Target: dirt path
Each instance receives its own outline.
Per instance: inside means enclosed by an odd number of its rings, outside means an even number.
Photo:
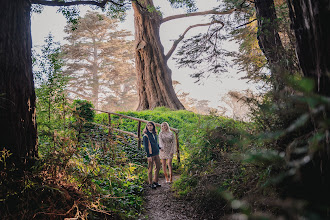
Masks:
[[[152,189],[149,187],[146,188],[146,204],[145,206],[146,212],[138,219],[143,220],[147,219],[150,220],[195,220],[199,219],[193,209],[189,202],[175,198],[174,194],[169,183],[166,183],[164,178],[160,178],[160,181],[161,187],[157,187],[157,189]],[[174,176],[174,180],[178,178],[180,176]]]

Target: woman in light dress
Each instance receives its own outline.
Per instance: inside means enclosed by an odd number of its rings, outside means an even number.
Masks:
[[[159,134],[159,141],[160,149],[159,156],[161,160],[162,164],[162,166],[166,180],[167,184],[172,182],[172,160],[175,149],[175,138],[173,132],[170,131],[170,128],[167,122],[163,122],[161,125],[161,130]],[[168,177],[166,164],[168,166],[169,176],[170,177]]]

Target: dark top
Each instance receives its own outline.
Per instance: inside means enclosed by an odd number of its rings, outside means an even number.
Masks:
[[[144,147],[148,157],[159,155],[159,149],[158,138],[156,134],[153,134],[148,131],[147,130],[147,134],[146,132],[143,137],[143,141]],[[152,154],[149,154],[148,140],[149,138],[152,150]]]

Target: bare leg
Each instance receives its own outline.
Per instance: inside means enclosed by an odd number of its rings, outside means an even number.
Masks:
[[[172,170],[172,159],[168,159],[167,163],[168,162],[169,175],[170,177],[169,181],[172,182],[172,177],[173,177],[172,173],[173,175]]]
[[[162,166],[166,181],[168,181],[168,177],[166,165],[166,159],[162,159]]]

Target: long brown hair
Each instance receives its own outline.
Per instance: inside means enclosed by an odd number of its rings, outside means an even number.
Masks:
[[[153,132],[153,134],[157,134],[157,132],[156,127],[154,122],[150,121],[148,122],[147,123],[143,131],[144,134],[146,134],[148,130],[147,126],[148,124],[152,124],[153,126],[152,134]]]

